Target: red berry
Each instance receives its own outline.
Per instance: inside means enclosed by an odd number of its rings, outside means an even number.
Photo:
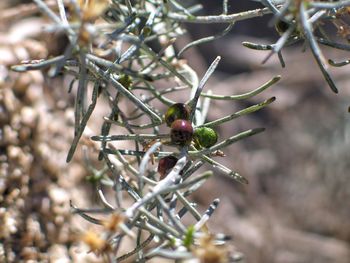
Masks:
[[[174,167],[178,160],[176,157],[172,156],[167,156],[160,159],[158,165],[158,170],[157,168],[159,175],[160,173],[160,180],[164,179],[166,176],[171,170]]]
[[[169,107],[166,113],[165,114],[165,121],[168,127],[169,126],[170,127],[173,122],[178,119],[188,120],[189,118],[190,112],[189,108],[186,104],[182,103],[176,103]]]
[[[193,128],[191,122],[190,122],[186,120],[180,120],[180,119],[174,121],[171,126],[171,133],[170,131],[171,142],[174,144],[182,146],[189,145],[191,142],[193,135]]]

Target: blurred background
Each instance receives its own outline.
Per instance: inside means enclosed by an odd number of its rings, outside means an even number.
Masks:
[[[220,127],[219,134],[223,139],[249,128],[266,127],[265,132],[230,146],[225,152],[227,156],[220,161],[249,179],[249,185],[243,186],[218,174],[211,178],[192,198],[205,209],[215,197],[222,200],[209,225],[211,230],[232,235],[234,248],[244,254],[246,263],[349,263],[350,258],[350,126],[348,109],[350,105],[349,74],[347,66],[330,70],[340,91],[338,95],[331,92],[307,47],[302,44],[282,50],[287,67],[282,68],[274,55],[265,65],[261,63],[267,54],[263,51],[253,51],[242,46],[242,41],[270,44],[276,42],[279,37],[273,26],[269,28],[270,15],[236,23],[229,34],[215,41],[190,49],[182,55],[201,77],[218,54],[222,59],[218,69],[205,87],[217,94],[239,94],[256,88],[276,75],[282,75],[282,81],[253,99],[236,102],[212,102],[208,120],[229,114],[274,96],[277,101],[261,111],[237,119]],[[73,200],[83,207],[91,206],[91,193],[93,189],[85,179],[87,172],[81,157],[76,157],[73,162],[67,165],[65,159],[73,131],[73,97],[66,92],[61,77],[49,80],[45,79],[42,73],[34,71],[21,74],[8,71],[8,66],[30,58],[39,58],[61,53],[65,46],[65,38],[59,35],[42,33],[43,18],[38,16],[27,16],[20,12],[21,4],[31,1],[15,1],[1,0],[0,5],[0,117],[1,136],[0,153],[0,263],[4,254],[10,255],[10,262],[21,260],[61,262],[99,262],[91,253],[86,257],[86,247],[75,244],[75,228],[89,225],[69,213],[69,200]],[[190,41],[221,32],[226,25],[213,25],[187,24],[188,34],[175,41],[178,51]],[[244,0],[229,0],[229,14],[260,7],[260,3]],[[195,1],[205,6],[201,14],[213,15],[222,13],[222,1]],[[348,58],[348,53],[322,48],[327,58],[338,60]]]

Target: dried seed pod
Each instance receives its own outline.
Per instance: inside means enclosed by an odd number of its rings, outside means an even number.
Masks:
[[[208,148],[212,146],[217,142],[218,138],[216,131],[211,128],[207,127],[200,127],[195,130],[193,135],[196,145],[200,147]]]
[[[160,180],[164,179],[166,176],[176,164],[178,160],[179,159],[174,156],[168,156],[161,158],[158,163],[158,168],[157,170],[160,175]]]
[[[193,128],[191,122],[190,122],[186,120],[178,119],[173,122],[171,126],[171,133],[170,131],[171,142],[174,144],[182,146],[188,145],[191,143],[193,135]]]
[[[190,111],[189,106],[183,103],[176,103],[169,107],[169,108],[165,114],[165,121],[168,127],[169,126],[170,127],[174,121],[178,119],[187,120],[189,119]]]

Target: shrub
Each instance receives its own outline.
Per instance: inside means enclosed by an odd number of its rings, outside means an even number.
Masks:
[[[220,56],[214,60],[202,78],[180,56],[185,50],[223,36],[229,32],[236,22],[270,14],[274,15],[272,20],[281,36],[276,43],[269,45],[244,42],[244,46],[253,49],[269,51],[265,61],[276,53],[283,68],[285,64],[282,55],[282,48],[303,41],[308,44],[325,79],[334,92],[339,92],[327,70],[326,62],[318,45],[325,45],[337,49],[349,50],[348,45],[332,41],[334,34],[329,35],[323,30],[324,22],[331,21],[342,38],[348,39],[349,30],[342,17],[348,10],[349,1],[306,1],[260,0],[264,7],[235,14],[227,14],[227,0],[223,0],[223,11],[221,15],[211,16],[196,16],[202,5],[172,0],[112,0],[68,1],[58,0],[58,12],[51,10],[44,1],[34,0],[43,13],[54,22],[53,29],[64,32],[69,40],[64,54],[44,60],[27,62],[13,67],[15,71],[35,70],[49,67],[48,76],[55,76],[62,72],[73,77],[68,92],[76,85],[74,138],[67,156],[67,163],[72,159],[90,117],[94,112],[98,101],[103,101],[109,105],[109,112],[100,128],[100,134],[91,137],[91,141],[100,142],[99,159],[106,167],[100,170],[94,170],[90,178],[95,184],[112,189],[115,194],[115,205],[108,201],[100,186],[97,194],[104,206],[100,209],[81,209],[71,204],[73,211],[92,223],[104,226],[102,233],[86,232],[81,239],[90,246],[91,250],[112,262],[118,262],[132,256],[143,262],[154,257],[161,257],[179,260],[197,259],[203,262],[224,262],[241,259],[241,255],[235,252],[231,255],[224,245],[231,238],[223,234],[210,232],[206,224],[219,204],[219,199],[214,199],[204,214],[197,211],[196,204],[186,199],[214,174],[211,170],[200,174],[195,174],[206,162],[213,169],[243,184],[249,183],[242,175],[220,163],[215,157],[224,158],[224,148],[238,141],[261,132],[264,128],[254,128],[222,139],[214,133],[216,127],[237,118],[264,108],[274,101],[273,97],[227,116],[214,120],[206,121],[211,100],[227,100],[232,101],[248,99],[262,92],[277,82],[281,77],[277,76],[248,93],[229,96],[212,94],[210,89],[204,93],[203,88],[220,61]],[[186,23],[202,24],[217,23],[227,24],[227,28],[216,35],[190,42],[179,53],[174,46],[176,39],[186,33]],[[165,110],[180,104],[185,106],[188,112],[177,114],[174,120],[164,119]],[[121,242],[127,237],[135,239],[135,247],[125,255],[118,255]],[[210,143],[198,143],[200,131],[209,131],[216,136],[210,139]],[[184,101],[174,101],[168,97],[179,92],[186,95]],[[121,139],[131,141],[129,149],[119,149],[118,143]],[[126,130],[127,134],[110,134],[113,126],[120,127]],[[188,213],[194,220],[193,225],[185,225],[182,219]],[[349,60],[338,62],[329,59],[330,66],[342,66],[348,64]],[[129,208],[124,205],[125,195],[134,203]],[[102,220],[90,214],[108,214],[107,219]],[[158,168],[161,173],[161,178],[153,164],[163,160]],[[127,109],[122,108],[121,100],[127,100],[129,105]],[[164,160],[171,157],[172,163],[168,165]],[[147,238],[143,239],[144,233],[148,233]],[[168,88],[160,88],[165,83]],[[170,128],[166,128],[165,121]]]

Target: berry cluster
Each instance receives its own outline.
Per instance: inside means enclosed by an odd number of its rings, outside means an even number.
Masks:
[[[214,145],[217,141],[218,137],[216,131],[211,128],[207,127],[199,127],[194,130],[192,124],[189,119],[190,117],[190,109],[188,105],[183,103],[176,103],[169,107],[169,108],[165,114],[165,121],[168,127],[170,127],[170,133],[171,143],[182,147],[190,145],[193,141],[195,148],[208,148]],[[175,165],[178,159],[173,156],[167,156],[159,160],[158,171],[162,177],[159,178],[163,179],[166,175]]]

